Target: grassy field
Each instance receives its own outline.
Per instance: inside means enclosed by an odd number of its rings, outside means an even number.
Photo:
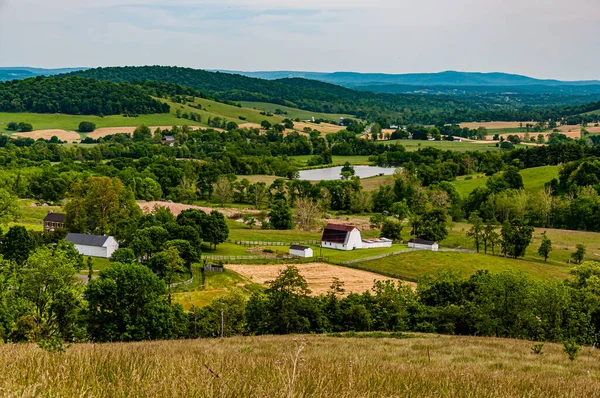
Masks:
[[[332,156],[332,165],[343,165],[347,162],[353,165],[370,165],[369,158],[368,156]],[[305,165],[308,161],[314,155],[300,155],[298,156],[289,157]]]
[[[545,184],[555,178],[558,178],[558,174],[559,170],[558,166],[541,166],[543,167],[538,167],[520,170],[520,174],[522,175],[525,190],[531,193],[537,192],[543,189]],[[478,174],[474,175],[471,175],[472,179],[466,179],[467,176],[458,177],[453,183],[461,197],[465,198],[475,189],[482,186],[485,186],[489,177],[482,174]]]
[[[124,117],[120,115],[114,115],[102,117],[87,115],[44,114],[28,113],[12,113],[0,112],[0,133],[11,134],[6,130],[6,126],[10,121],[32,123],[34,130],[59,129],[71,131],[77,130],[80,122],[85,121],[95,122],[97,128],[110,127],[134,127],[144,124],[150,126],[197,125],[207,126],[208,118],[220,117],[240,124],[248,122],[259,123],[263,120],[267,120],[274,124],[284,119],[280,116],[267,117],[262,115],[257,110],[237,107],[203,99],[197,99],[196,104],[202,105],[203,110],[161,99],[162,102],[168,103],[171,107],[170,113],[162,114],[139,115],[138,117]],[[202,115],[202,122],[197,122],[176,117],[177,108],[184,112],[194,112]],[[240,116],[246,120],[240,120]]]
[[[435,274],[442,270],[451,270],[458,271],[465,277],[472,275],[478,270],[488,270],[495,273],[506,271],[522,272],[536,279],[557,279],[562,280],[568,276],[568,272],[572,265],[557,265],[553,263],[546,264],[541,261],[530,261],[526,259],[513,259],[490,255],[458,252],[446,252],[414,251],[380,259],[356,264],[357,268],[392,276],[411,281],[415,281],[426,274]]]
[[[119,115],[114,115],[102,117],[94,116],[82,116],[58,114],[13,113],[8,113],[0,112],[0,133],[10,134],[6,129],[6,125],[10,122],[24,122],[31,123],[35,130],[56,129],[61,129],[71,131],[77,130],[80,122],[85,121],[90,121],[95,123],[97,128],[108,127],[133,127],[145,124],[149,126],[167,126],[187,124],[203,124],[176,118],[175,113],[165,114],[142,115],[132,118]]]
[[[180,303],[186,310],[190,310],[192,306],[201,307],[209,305],[214,299],[227,294],[234,289],[236,289],[246,296],[250,296],[253,292],[263,290],[262,286],[230,270],[226,269],[224,273],[208,272],[205,275],[205,284],[201,287],[201,280],[202,278],[199,265],[195,265],[193,269],[194,273],[194,282],[190,285],[186,287],[178,289],[174,296],[175,302]]]
[[[361,184],[364,191],[374,191],[379,189],[383,185],[394,185],[394,176],[377,176],[375,177],[361,179]]]
[[[286,118],[294,119],[309,120],[313,117],[316,119],[323,119],[335,121],[337,122],[340,117],[349,118],[355,118],[354,116],[341,114],[332,114],[316,112],[307,111],[295,108],[288,107],[276,104],[259,102],[241,102],[241,105],[246,108],[251,108],[260,111],[267,111],[275,114],[276,109],[280,109],[288,114],[282,116]]]
[[[0,345],[0,385],[5,396],[88,397],[349,397],[483,397],[496,398],[527,397],[534,398],[596,397],[600,395],[600,363],[595,349],[583,348],[578,359],[570,362],[559,344],[545,344],[542,355],[532,354],[532,342],[497,338],[461,337],[416,334],[406,338],[341,338],[322,335],[242,337],[224,339],[102,344],[75,344],[62,354],[48,353],[31,344]]]
[[[349,117],[345,115],[329,114],[307,112],[279,106],[273,104],[251,103],[246,103],[247,106],[242,108],[205,99],[196,99],[195,104],[201,106],[202,110],[186,105],[174,103],[164,99],[159,100],[168,103],[171,107],[170,113],[162,114],[139,115],[138,117],[124,117],[120,115],[114,115],[102,117],[89,115],[42,114],[30,113],[12,113],[0,112],[0,132],[9,135],[13,133],[6,130],[8,122],[24,122],[31,123],[35,130],[60,129],[70,131],[77,131],[80,122],[85,121],[95,122],[97,128],[114,127],[134,127],[144,124],[150,126],[196,125],[206,126],[209,118],[219,117],[239,124],[250,123],[258,125],[265,119],[273,124],[281,122],[285,118],[294,118],[309,119],[313,116],[337,121],[341,117]],[[177,117],[176,110],[189,113],[193,112],[202,115],[201,123]],[[277,107],[287,111],[289,115],[280,115],[266,116],[260,114],[262,108],[274,111]],[[314,127],[318,129],[318,124]],[[86,135],[82,134],[82,138]]]
[[[502,150],[496,146],[496,142],[482,143],[464,142],[442,141],[409,140],[391,140],[389,141],[385,141],[386,144],[399,144],[405,146],[407,151],[416,151],[422,148],[430,147],[442,150],[450,150],[459,152],[476,151],[497,151]],[[515,145],[515,147],[525,147],[522,145]]]
[[[587,252],[586,256],[588,260],[600,260],[600,233],[583,231],[570,231],[557,229],[543,228],[536,228],[533,236],[533,240],[526,252],[524,260],[530,263],[534,263],[556,267],[562,267],[567,271],[575,265],[569,263],[570,256],[576,249],[576,245],[580,243],[585,245]],[[472,239],[467,239],[466,232],[472,227],[466,223],[457,223],[451,229],[448,238],[441,243],[451,247],[461,247],[474,249],[474,244]],[[541,242],[541,234],[545,231],[552,242],[553,249],[546,264],[537,252]]]

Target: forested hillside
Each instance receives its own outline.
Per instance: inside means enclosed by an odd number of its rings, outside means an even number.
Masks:
[[[161,86],[144,88],[128,83],[119,84],[110,82],[76,77],[62,78],[49,77],[51,78],[37,77],[29,79],[6,82],[0,84],[0,111],[7,112],[20,112],[53,113],[95,115],[111,115],[125,113],[144,114],[169,112],[170,106],[150,97],[158,91],[162,94],[177,90],[174,86],[172,91],[167,87]]]
[[[373,120],[384,115],[396,123],[404,124],[411,123],[440,124],[479,120],[500,120],[521,121],[557,119],[574,114],[558,106],[549,107],[525,106],[519,101],[511,101],[495,96],[488,97],[458,98],[456,96],[411,94],[381,94],[357,91],[326,83],[298,78],[288,78],[271,81],[232,74],[175,67],[148,66],[144,67],[123,67],[101,68],[72,73],[64,76],[79,76],[116,82],[131,82],[154,81],[173,83],[191,87],[219,98],[236,101],[267,102],[319,112],[344,113]]]

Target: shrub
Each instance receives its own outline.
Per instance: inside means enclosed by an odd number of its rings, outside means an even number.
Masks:
[[[33,131],[33,127],[32,124],[22,122],[18,124],[17,130],[20,132],[29,132]]]
[[[575,360],[578,355],[580,348],[580,346],[576,343],[574,339],[568,339],[568,340],[563,341],[564,351],[568,356],[571,361]]]
[[[543,354],[542,353],[542,348],[543,350],[544,343],[534,343],[532,348],[532,352],[537,355]]]
[[[12,131],[17,131],[18,129],[18,123],[14,122],[9,122],[7,126],[7,130]]]
[[[79,125],[79,132],[86,133],[93,132],[96,128],[96,127],[95,123],[86,121],[82,121]]]
[[[474,178],[472,176],[469,176],[465,177],[465,180],[471,180]]]

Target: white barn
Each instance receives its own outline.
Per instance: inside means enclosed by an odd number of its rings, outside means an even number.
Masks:
[[[362,248],[362,244],[361,233],[356,227],[344,225],[332,224],[328,224],[324,229],[321,241],[321,247],[342,250],[353,250]]]
[[[114,251],[118,249],[119,245],[115,238],[111,236],[104,236],[84,234],[70,233],[66,236],[66,241],[74,244],[79,253],[86,256],[106,258],[110,258]]]
[[[305,246],[296,245],[292,245],[289,249],[289,254],[295,256],[305,258],[309,258],[313,257],[313,249],[309,247]]]
[[[438,251],[439,247],[438,243],[436,242],[421,238],[413,238],[408,241],[408,247],[420,250]]]

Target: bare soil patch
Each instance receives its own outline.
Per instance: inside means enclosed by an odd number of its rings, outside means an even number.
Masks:
[[[82,140],[78,132],[70,131],[59,129],[48,129],[46,130],[40,130],[29,132],[19,133],[15,133],[11,136],[16,137],[31,138],[35,140],[40,138],[48,140],[55,136],[60,140],[69,142]]]
[[[179,215],[182,211],[190,209],[200,210],[206,212],[207,214],[214,210],[219,211],[227,217],[240,213],[259,213],[259,211],[255,209],[243,209],[206,207],[163,201],[149,201],[151,202],[137,201],[138,205],[144,213],[148,213],[152,211],[155,206],[166,207],[170,209],[174,216]]]
[[[344,283],[344,288],[348,294],[349,292],[360,293],[371,289],[375,280],[390,280],[397,281],[397,280],[373,273],[349,268],[322,263],[310,263],[308,264],[294,264],[299,270],[301,275],[306,279],[311,290],[311,295],[316,296],[328,293],[333,278],[337,278]],[[250,279],[254,282],[262,284],[275,279],[281,271],[290,265],[238,265],[230,264],[225,267]]]

